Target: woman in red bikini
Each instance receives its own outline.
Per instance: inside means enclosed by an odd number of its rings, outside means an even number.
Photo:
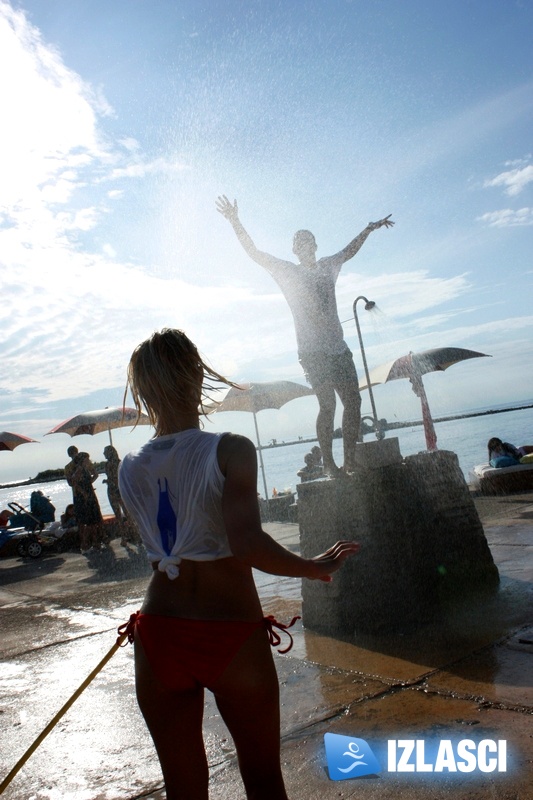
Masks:
[[[252,575],[252,567],[268,573],[329,581],[331,576],[359,548],[355,542],[340,542],[314,559],[304,559],[283,548],[262,530],[257,499],[257,468],[255,446],[246,438],[232,434],[214,434],[201,430],[200,415],[204,413],[205,379],[230,383],[204,364],[194,344],[180,330],[164,329],[135,348],[128,369],[128,384],[138,411],[145,407],[156,430],[155,438],[123,459],[119,476],[121,496],[129,512],[137,523],[154,570],[141,611],[132,616],[126,630],[135,644],[136,689],[138,702],[156,747],[164,776],[168,800],[208,798],[208,769],[202,733],[204,687],[213,691],[218,708],[234,740],[247,798],[257,800],[287,800],[280,764],[279,684],[269,644],[281,642],[276,629],[286,628],[263,614]]]

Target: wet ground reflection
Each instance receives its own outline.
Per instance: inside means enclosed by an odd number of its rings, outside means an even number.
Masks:
[[[374,798],[500,798],[528,796],[520,793],[531,770],[530,722],[533,705],[529,651],[518,645],[519,631],[527,638],[532,594],[526,558],[531,532],[494,526],[490,541],[502,575],[502,591],[484,609],[454,616],[454,624],[436,626],[405,636],[389,637],[379,642],[337,640],[298,628],[292,652],[275,658],[280,678],[284,762],[291,796],[317,798],[359,797]],[[0,563],[2,619],[0,698],[0,757],[2,777],[113,644],[117,626],[139,607],[149,571],[143,559],[129,554],[113,542],[114,554],[93,563],[69,553],[60,569],[48,570],[44,559],[41,564]],[[160,768],[134,697],[132,651],[128,646],[117,653],[50,734],[3,795],[8,800],[128,800],[138,796],[162,799]],[[387,736],[484,736],[510,739],[516,770],[501,786],[441,781],[438,787],[426,781],[415,786],[399,779],[394,785],[377,779],[343,785],[340,791],[325,772],[322,736],[327,731],[383,740]],[[214,800],[233,800],[242,796],[233,747],[211,696],[207,693],[204,726],[213,784],[211,795]],[[257,574],[265,612],[287,620],[301,611],[299,581]],[[278,539],[296,549],[298,532],[292,525],[275,528]],[[3,577],[16,571],[20,580],[5,583]]]

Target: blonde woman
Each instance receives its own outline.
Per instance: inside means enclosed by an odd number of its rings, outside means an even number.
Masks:
[[[257,497],[257,468],[255,446],[243,436],[205,432],[200,427],[207,380],[231,383],[204,364],[194,344],[180,330],[164,329],[136,347],[128,367],[128,383],[138,412],[145,408],[156,431],[155,438],[123,459],[119,475],[120,492],[127,509],[139,527],[153,571],[141,612],[132,616],[126,630],[134,642],[137,699],[156,747],[164,776],[168,800],[208,798],[208,769],[202,733],[204,689],[208,687],[234,740],[247,798],[257,800],[287,800],[280,764],[279,687],[269,642],[279,642],[278,630],[287,627],[263,615],[252,574],[252,567],[268,573],[329,581],[331,575],[359,548],[355,542],[340,542],[315,559],[303,559],[277,544],[261,527]]]

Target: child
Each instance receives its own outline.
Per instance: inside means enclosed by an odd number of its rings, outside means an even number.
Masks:
[[[74,504],[67,505],[63,514],[61,515],[60,520],[61,526],[64,531],[69,530],[78,531],[78,525],[74,509]]]
[[[201,800],[208,798],[208,769],[202,734],[204,686],[213,691],[218,708],[234,740],[247,797],[256,800],[287,800],[280,764],[279,687],[270,647],[272,627],[286,627],[263,615],[252,574],[252,567],[274,574],[330,581],[330,575],[359,549],[355,542],[340,542],[313,559],[303,559],[280,546],[261,527],[257,497],[257,467],[255,445],[242,436],[201,431],[200,415],[204,413],[205,378],[232,385],[204,364],[194,344],[180,330],[164,329],[136,347],[129,363],[128,382],[138,413],[144,405],[156,432],[155,438],[123,459],[119,475],[120,491],[127,510],[136,522],[154,570],[140,614],[132,615],[126,631],[135,642],[136,697],[153,739],[163,771],[168,800],[185,797]]]
[[[488,446],[489,464],[493,467],[498,468],[502,468],[519,464],[522,453],[513,445],[496,437],[492,437],[488,442]]]

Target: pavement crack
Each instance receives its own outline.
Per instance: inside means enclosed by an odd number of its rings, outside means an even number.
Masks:
[[[495,710],[502,710],[529,715],[533,715],[533,707],[524,705],[520,705],[509,703],[505,703],[488,700],[482,695],[478,695],[454,691],[454,692],[432,689],[428,687],[420,687],[425,694],[453,699],[464,700],[478,704],[478,709]]]
[[[361,705],[370,700],[381,699],[399,692],[403,690],[413,688],[412,684],[407,685],[403,683],[399,683],[388,687],[381,691],[377,691],[356,699],[352,702],[344,705],[332,712],[324,715],[298,727],[295,727],[282,734],[282,741],[296,740],[314,731],[314,729],[324,724],[333,722],[349,715],[356,706]]]
[[[165,788],[164,784],[158,785],[153,786],[149,789],[139,794],[130,797],[129,800],[141,800],[144,798],[148,798],[152,797],[154,792],[162,792]]]

